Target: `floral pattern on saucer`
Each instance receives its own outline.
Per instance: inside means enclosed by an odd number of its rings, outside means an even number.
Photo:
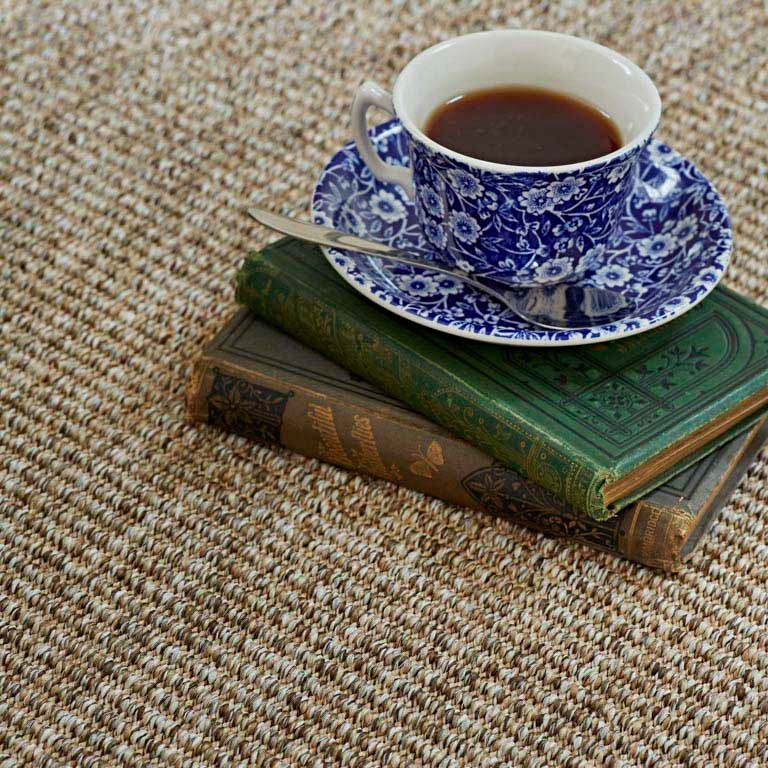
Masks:
[[[326,249],[326,256],[341,276],[373,301],[413,321],[455,335],[496,343],[532,346],[560,346],[599,342],[639,333],[675,318],[703,299],[721,279],[730,258],[732,240],[731,229],[724,203],[708,180],[690,162],[662,143],[653,139],[641,154],[636,182],[615,233],[607,246],[596,246],[591,266],[581,277],[583,283],[621,291],[633,303],[633,310],[621,321],[584,329],[553,331],[533,327],[462,281],[430,271],[427,262],[445,261],[445,252],[437,255],[434,248],[440,248],[440,234],[421,231],[414,206],[400,187],[377,181],[363,163],[352,143],[345,145],[326,166],[315,189],[312,205],[313,221],[401,248],[425,260],[425,267],[409,267],[338,249]],[[395,119],[373,129],[373,140],[379,154],[392,164],[408,165],[408,137]],[[473,268],[470,263],[457,259],[453,265],[468,272]],[[470,235],[471,224],[456,221],[456,227]],[[421,201],[423,205],[439,206],[439,198]],[[556,259],[549,262],[556,269]]]

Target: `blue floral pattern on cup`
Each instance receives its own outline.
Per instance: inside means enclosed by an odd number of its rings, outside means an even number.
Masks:
[[[731,247],[731,230],[725,206],[713,187],[694,165],[662,143],[652,140],[639,157],[634,183],[609,242],[593,246],[591,262],[581,278],[585,284],[620,290],[635,307],[622,321],[586,329],[551,331],[533,327],[459,280],[430,271],[427,262],[440,259],[435,252],[448,237],[444,227],[422,228],[413,205],[399,186],[376,181],[351,143],[344,146],[326,166],[316,187],[312,205],[314,221],[399,247],[425,260],[425,267],[409,267],[338,249],[327,249],[328,260],[349,283],[379,304],[414,321],[451,334],[498,343],[537,346],[558,346],[604,341],[645,331],[678,316],[705,297],[718,284],[728,263]],[[395,165],[408,165],[408,138],[396,119],[373,129],[373,140],[380,155]],[[495,203],[481,180],[462,177],[456,187],[475,200],[486,197],[491,208]],[[554,270],[570,267],[557,262],[562,256],[544,262],[536,268]],[[461,256],[454,265],[466,272],[473,270],[469,259]],[[470,237],[475,229],[461,220],[456,223],[464,237]],[[556,189],[555,194],[574,196],[579,189],[571,185]],[[428,199],[421,204],[437,206],[441,203]]]
[[[639,146],[615,158],[580,171],[562,172],[541,171],[502,173],[478,169],[448,155],[434,151],[413,137],[409,137],[408,148],[414,171],[414,184],[417,191],[415,211],[425,236],[440,253],[441,260],[452,265],[461,260],[474,275],[509,284],[530,285],[553,283],[583,272],[595,258],[598,247],[607,244],[635,182],[636,161],[644,147]]]

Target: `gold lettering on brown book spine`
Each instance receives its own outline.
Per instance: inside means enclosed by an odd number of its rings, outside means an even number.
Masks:
[[[351,431],[351,436],[358,441],[358,447],[351,450],[355,463],[355,468],[386,479],[394,481],[402,480],[401,473],[394,464],[388,469],[382,459],[378,448],[371,421],[368,417],[358,414],[353,414],[353,421],[354,425]]]
[[[320,446],[317,454],[326,461],[349,467],[355,466],[343,446],[336,427],[332,407],[309,402],[307,410],[307,415],[312,425],[320,435]]]

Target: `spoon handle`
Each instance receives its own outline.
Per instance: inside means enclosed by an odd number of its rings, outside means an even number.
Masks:
[[[383,255],[394,256],[399,255],[399,251],[382,243],[367,240],[329,227],[301,221],[258,208],[252,208],[247,211],[249,216],[258,222],[276,231],[307,241],[323,245],[362,252],[373,255]]]
[[[423,260],[414,259],[398,249],[324,226],[301,221],[258,208],[251,208],[247,212],[251,218],[273,230],[307,241],[323,245],[356,251],[408,265],[426,269],[453,277],[486,293],[505,306],[510,306],[503,294],[492,289],[462,272],[445,268]]]

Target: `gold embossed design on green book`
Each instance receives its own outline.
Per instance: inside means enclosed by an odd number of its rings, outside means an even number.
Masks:
[[[453,337],[413,324],[373,304],[344,283],[316,247],[286,238],[248,257],[237,278],[237,300],[270,322],[527,476],[593,518],[604,519],[724,442],[765,412],[768,401],[768,311],[722,287],[686,315],[654,331],[611,343],[554,349],[504,347]]]

